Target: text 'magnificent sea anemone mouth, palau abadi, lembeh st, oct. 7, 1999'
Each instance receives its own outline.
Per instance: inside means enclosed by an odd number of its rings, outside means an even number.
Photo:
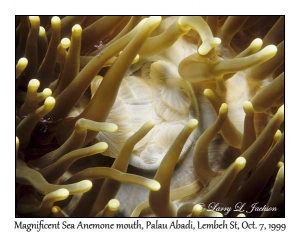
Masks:
[[[16,16],[16,217],[142,217],[285,217],[284,180],[284,16],[71,16]]]

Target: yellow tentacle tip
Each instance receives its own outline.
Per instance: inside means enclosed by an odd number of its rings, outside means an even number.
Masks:
[[[70,47],[71,42],[69,38],[64,38],[62,39],[60,44],[62,48],[66,49]]]
[[[31,79],[29,82],[28,86],[28,90],[31,91],[37,91],[38,87],[39,89],[40,83],[38,79]]]
[[[120,202],[116,199],[112,199],[108,202],[108,206],[109,210],[114,211],[114,212],[118,210],[120,206]]]
[[[255,39],[254,39],[250,45],[251,47],[260,48],[262,47],[263,43],[262,39],[258,38],[257,38]]]
[[[149,129],[149,130],[153,128],[155,125],[155,121],[151,119],[152,120],[147,121],[143,126],[145,129]]]
[[[97,145],[97,149],[102,152],[99,153],[101,153],[107,150],[108,146],[109,145],[105,142],[101,142],[94,145]]]
[[[152,191],[156,191],[160,190],[161,186],[162,185],[158,182],[154,180],[156,182],[151,183],[151,189]]]
[[[87,192],[92,188],[93,184],[90,180],[83,180],[79,182],[78,183],[78,184],[80,188],[79,193],[83,193]]]
[[[195,216],[199,216],[201,213],[202,211],[203,213],[204,209],[200,204],[196,204],[193,208],[192,211],[192,215]]]
[[[211,217],[223,217],[223,214],[219,212],[214,212],[216,213],[212,213]]]
[[[277,142],[280,138],[282,136],[282,132],[278,129],[275,134],[274,137],[274,141]]]
[[[160,23],[162,19],[162,17],[160,16],[152,16],[148,18],[150,19],[148,20],[150,20],[156,23]]]
[[[44,27],[40,26],[39,29],[39,36],[45,36],[46,35],[46,31]]]
[[[199,56],[200,55],[205,55],[209,53],[213,48],[221,44],[221,39],[217,37],[216,37],[206,42],[203,42],[198,49]]]
[[[55,105],[55,101],[56,102],[54,97],[50,96],[51,97],[47,97],[44,104],[45,109],[51,111]]]
[[[49,88],[45,88],[42,93],[43,98],[46,99],[46,98],[51,96],[52,94],[52,90]]]
[[[209,97],[214,96],[214,92],[210,89],[205,89],[203,93],[205,97]]]
[[[227,115],[228,111],[228,105],[226,103],[222,103],[222,104],[219,110],[219,115]]]
[[[249,114],[253,114],[254,112],[253,106],[251,102],[249,101],[245,101],[243,104],[243,108],[245,113],[248,115]]]
[[[264,55],[268,57],[269,58],[271,58],[275,56],[277,52],[277,47],[274,45],[269,45],[265,47],[262,51],[264,51]]]
[[[20,144],[19,139],[20,138],[16,137],[16,158],[18,155],[19,146]]]
[[[220,45],[222,41],[220,38],[216,37],[214,37],[211,42],[211,45],[215,47],[216,46]]]
[[[132,62],[132,64],[134,64],[138,62],[140,57],[139,54],[137,54]]]
[[[246,215],[242,213],[241,213],[236,216],[238,217],[246,217]]]
[[[59,17],[58,16],[54,16],[53,18],[52,16],[51,23],[52,27],[53,26],[61,23],[61,21]]]
[[[246,159],[243,157],[239,157],[235,160],[234,164],[235,168],[239,171],[243,169],[245,167],[246,163]]]
[[[198,125],[198,121],[195,119],[190,119],[187,124],[189,126],[187,127],[194,128]]]
[[[19,66],[22,67],[26,67],[28,63],[28,59],[24,57],[23,57],[19,59],[17,65],[18,68]]]
[[[285,165],[284,164],[283,162],[282,162],[278,162],[277,167],[280,168]]]
[[[280,120],[283,121],[284,119],[284,105],[282,105],[278,110],[276,114],[277,114]]]
[[[53,206],[51,210],[53,214],[57,214],[61,212],[61,210],[59,206]]]
[[[70,194],[68,190],[64,188],[60,188],[62,189],[59,189],[49,194],[48,195],[53,197],[53,199],[60,200],[66,200],[64,199],[68,198],[69,194]],[[47,196],[47,195],[45,196],[46,198]]]
[[[79,36],[80,36],[82,32],[82,28],[79,24],[75,24],[72,28],[72,35]]]
[[[39,16],[29,16],[29,20],[31,25],[33,26],[37,26],[36,27],[40,25],[40,20]]]
[[[118,131],[118,126],[117,125],[112,123],[111,126],[111,132],[113,133]]]
[[[274,54],[275,55],[277,51],[277,47],[274,45],[269,45],[265,47],[265,50],[269,52],[270,54]]]

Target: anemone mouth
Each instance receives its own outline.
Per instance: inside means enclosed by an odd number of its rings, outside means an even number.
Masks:
[[[196,16],[167,17],[115,16],[67,16],[60,18],[56,16],[18,16],[16,24],[16,173],[16,212],[18,216],[56,217],[73,217],[94,216],[101,217],[124,216],[204,217],[225,216],[236,217],[236,211],[226,211],[226,207],[233,209],[236,204],[242,202],[249,211],[254,202],[259,204],[257,211],[249,212],[248,217],[271,216],[284,217],[284,16]]]

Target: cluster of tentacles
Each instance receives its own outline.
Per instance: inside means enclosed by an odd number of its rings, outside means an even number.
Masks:
[[[258,16],[206,16],[161,17],[123,16],[72,16],[58,17],[18,16],[16,22],[16,214],[21,217],[36,216],[40,217],[53,216],[62,217],[95,216],[99,217],[126,216],[204,217],[239,216],[284,216],[284,17]],[[234,207],[238,203],[244,203],[244,210],[251,210],[254,203],[261,208],[251,212],[225,212],[223,207]],[[210,209],[211,203],[218,203],[219,208]]]

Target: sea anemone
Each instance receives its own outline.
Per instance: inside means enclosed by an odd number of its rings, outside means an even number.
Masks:
[[[183,16],[179,17],[105,16],[66,16],[62,17],[34,16],[16,16],[16,215],[22,217],[36,216],[40,217],[55,216],[59,217],[152,216],[174,217],[241,216],[235,209],[242,205],[245,216],[284,216],[284,16]]]

